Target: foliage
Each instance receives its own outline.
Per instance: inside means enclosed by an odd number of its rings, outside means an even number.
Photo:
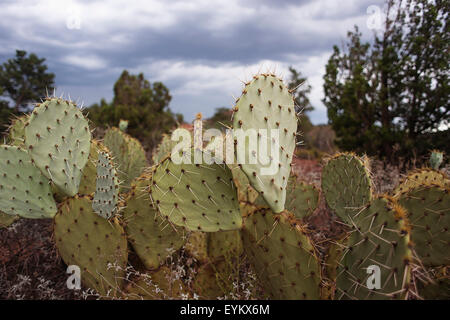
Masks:
[[[160,82],[151,83],[145,79],[143,74],[133,75],[124,70],[114,86],[114,97],[112,103],[107,103],[103,98],[99,104],[95,104],[89,108],[89,118],[98,126],[117,126],[121,120],[127,120],[128,124],[127,133],[134,137],[138,138],[148,149],[152,149],[161,138],[161,134],[167,132],[175,126],[177,121],[182,121],[182,116],[173,114],[168,107],[172,97],[169,93],[169,89]]]
[[[423,156],[433,147],[439,148],[442,143],[436,131],[446,127],[450,113],[448,106],[450,90],[448,85],[449,67],[448,63],[449,57],[448,47],[449,27],[448,21],[449,3],[444,1],[408,0],[405,6],[400,6],[393,0],[389,0],[383,33],[375,35],[372,42],[362,42],[362,35],[356,26],[354,31],[348,33],[348,40],[342,51],[336,45],[326,67],[324,87],[325,97],[323,101],[328,110],[329,121],[337,135],[337,145],[344,150],[353,150],[379,156],[395,163],[399,157]]]
[[[53,92],[55,74],[47,72],[48,67],[44,64],[45,60],[32,53],[27,56],[26,51],[20,50],[16,50],[16,57],[7,61],[0,66],[0,90],[0,94],[10,99],[13,103],[13,107],[16,113],[20,111],[25,111],[29,110],[28,104],[37,101],[48,92]]]

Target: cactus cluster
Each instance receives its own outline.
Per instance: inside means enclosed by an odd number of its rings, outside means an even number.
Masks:
[[[83,285],[96,291],[100,296],[125,299],[193,298],[192,291],[201,298],[212,299],[225,296],[232,290],[227,282],[233,275],[231,265],[245,256],[255,272],[265,295],[277,299],[371,299],[438,298],[448,297],[449,235],[450,212],[449,179],[438,170],[439,154],[432,156],[432,169],[427,168],[413,171],[388,195],[376,194],[367,157],[359,157],[352,153],[340,153],[329,158],[323,168],[320,188],[306,183],[290,172],[297,133],[297,117],[292,96],[282,81],[272,74],[260,74],[247,83],[233,110],[234,164],[195,162],[195,154],[205,156],[208,152],[197,146],[180,152],[181,163],[171,151],[175,143],[167,134],[153,155],[153,166],[148,169],[145,151],[138,141],[125,133],[125,122],[107,131],[103,141],[92,140],[88,122],[73,102],[50,97],[36,106],[31,115],[16,119],[9,131],[9,145],[0,145],[0,226],[8,226],[19,218],[54,218],[54,238],[58,251],[66,264],[80,266]],[[318,242],[307,222],[318,210],[326,210],[344,228],[339,237]],[[166,262],[176,259],[191,261],[195,272],[190,278],[176,274]],[[368,286],[373,266],[380,267],[381,288]],[[255,130],[257,146],[240,137],[238,130]],[[128,278],[126,272],[130,267],[138,269],[139,276]],[[271,130],[278,130],[278,138],[271,137]]]

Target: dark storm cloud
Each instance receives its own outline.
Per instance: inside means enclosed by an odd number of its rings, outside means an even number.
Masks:
[[[234,85],[229,79],[244,76],[239,72],[247,66],[256,67],[262,61],[270,61],[281,64],[280,68],[284,70],[289,64],[303,69],[315,87],[311,96],[317,110],[312,116],[315,123],[326,121],[326,112],[321,104],[320,81],[327,55],[334,44],[340,44],[353,24],[362,22],[368,5],[383,5],[382,0],[307,0],[303,1],[285,0],[216,1],[206,2],[199,0],[197,7],[182,1],[161,2],[153,1],[133,2],[116,0],[108,2],[82,1],[49,1],[7,1],[0,4],[0,49],[0,62],[12,57],[16,48],[33,52],[46,58],[50,70],[55,73],[58,87],[81,98],[88,104],[97,102],[103,97],[111,99],[113,84],[123,69],[144,73],[152,81],[162,80],[171,90],[174,97],[172,110],[183,113],[190,120],[196,111],[203,111],[208,117],[216,107],[229,106],[229,95],[236,92],[240,84]],[[80,28],[68,28],[72,15],[80,19]],[[218,81],[218,84],[203,83]]]

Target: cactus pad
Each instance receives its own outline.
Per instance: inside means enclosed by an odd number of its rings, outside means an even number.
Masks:
[[[404,193],[399,196],[399,204],[406,209],[411,226],[411,238],[415,245],[414,250],[418,257],[424,265],[431,266],[450,265],[450,257],[449,253],[450,239],[450,195],[449,193],[450,187],[430,186],[419,186]]]
[[[80,183],[78,195],[89,195],[93,194],[96,190],[97,171],[98,157],[100,151],[108,152],[107,148],[99,142],[95,140],[92,140],[90,150],[88,161],[82,172],[82,177]]]
[[[134,279],[128,283],[124,291],[125,291],[124,299],[131,300],[164,300],[177,299],[177,300],[189,298],[189,291],[177,274],[166,266],[162,266],[158,270],[145,273]]]
[[[162,161],[165,157],[170,156],[173,148],[178,142],[174,141],[171,140],[171,136],[167,134],[162,134],[162,139],[160,143],[154,152],[152,158],[153,164],[157,164]]]
[[[410,249],[411,245],[409,227],[404,211],[385,198],[380,197],[376,199],[359,213],[358,224],[352,230],[341,260],[338,264],[335,299],[403,299],[406,295],[410,279],[412,254]],[[380,270],[380,289],[369,289],[367,285],[368,279],[371,275],[367,273],[367,268],[372,265],[378,266]]]
[[[19,147],[3,145],[0,148],[0,210],[9,215],[18,215],[25,218],[37,219],[38,218],[53,218],[57,211],[56,204],[53,198],[49,182],[47,178],[43,176],[40,170],[33,165],[28,153]]]
[[[237,158],[241,163],[243,171],[247,176],[251,184],[263,197],[275,213],[283,211],[286,197],[286,186],[290,174],[292,158],[296,143],[297,121],[293,98],[288,89],[281,80],[272,75],[263,74],[254,77],[252,81],[246,84],[241,96],[236,103],[233,116],[233,125]],[[247,134],[253,129],[258,144],[252,147],[247,140],[237,138],[241,129]],[[275,137],[271,135],[272,131],[279,130]],[[260,145],[265,146],[265,152],[260,149]],[[245,159],[239,157],[240,153]]]
[[[0,211],[0,228],[4,228],[8,227],[20,218],[16,215],[12,215],[6,214]]]
[[[124,132],[126,132],[128,127],[129,122],[130,121],[126,120],[121,119],[119,122],[119,129]]]
[[[87,162],[89,154],[91,137],[87,121],[80,110],[76,106],[70,102],[54,98],[45,101],[34,109],[25,128],[25,142],[31,157],[36,165],[48,179],[49,179],[63,192],[68,196],[74,196],[78,191],[83,169]]]
[[[119,196],[118,192],[119,188],[117,176],[112,160],[107,152],[101,151],[98,155],[96,190],[92,205],[95,212],[102,217],[106,219],[111,218],[117,209],[117,204]]]
[[[18,146],[24,146],[25,140],[25,124],[26,124],[28,120],[28,116],[27,115],[23,115],[23,116],[17,118],[13,120],[8,132],[9,132],[9,140],[11,145]]]
[[[125,230],[129,240],[140,259],[147,269],[157,269],[163,262],[183,245],[185,240],[184,231],[176,228],[161,218],[157,212],[152,206],[148,193],[151,177],[144,174],[140,178],[136,180],[126,200],[126,206],[123,213],[125,223]]]
[[[252,213],[246,218],[242,234],[244,249],[250,261],[254,267],[265,291],[274,299],[287,299],[291,300],[308,299],[320,299],[320,288],[321,274],[316,252],[307,234],[306,230],[292,214],[283,213],[275,216],[269,209],[260,209]]]
[[[347,153],[336,155],[330,159],[323,169],[322,174],[322,190],[328,205],[345,223],[350,224],[353,217],[360,211],[362,207],[368,204],[372,198],[372,184],[367,164],[365,160],[360,158],[353,154]]]
[[[175,225],[185,227],[192,231],[216,232],[239,229],[242,223],[237,196],[236,188],[233,183],[230,169],[226,165],[212,164],[194,164],[194,160],[189,164],[175,164],[171,158],[167,158],[154,169],[152,180],[151,196],[155,205],[164,218],[168,219]],[[188,157],[194,158],[194,151]]]
[[[416,282],[418,289],[418,293],[420,297],[426,300],[450,300],[450,266],[443,266],[445,267],[434,268],[427,270],[429,275],[433,279],[430,281],[420,281],[420,280]]]
[[[446,187],[450,187],[450,179],[442,172],[426,168],[421,169],[417,169],[410,172],[408,174],[399,184],[393,191],[393,197],[399,197],[403,193],[407,192],[419,186],[428,185],[445,185]]]
[[[296,175],[289,178],[287,189],[286,209],[300,219],[304,218],[314,212],[318,205],[319,199],[319,190],[314,186],[301,181],[298,181]]]
[[[216,260],[224,257],[229,258],[239,256],[243,253],[243,249],[241,237],[240,230],[235,230],[231,231],[227,231],[211,233],[208,234],[208,255],[212,260]]]
[[[208,250],[208,233],[204,232],[191,232],[183,249],[197,261],[201,263],[206,263],[209,261]]]
[[[438,170],[442,163],[444,158],[444,153],[438,150],[434,150],[431,152],[430,159],[430,165],[434,170]]]
[[[194,293],[199,295],[200,299],[216,299],[220,297],[223,297],[229,292],[227,284],[231,282],[230,277],[232,276],[231,271],[229,267],[225,261],[220,261],[216,263],[209,263],[201,266],[197,272],[192,285]]]
[[[60,207],[54,221],[54,236],[59,253],[66,264],[79,266],[81,271],[81,280],[85,287],[95,289],[101,296],[114,296],[119,289],[123,286],[128,256],[126,236],[121,226],[114,220],[109,221],[97,215],[92,209],[92,203],[89,197],[76,198],[68,198]]]
[[[234,164],[230,164],[229,166],[232,172],[233,180],[234,183],[238,191],[238,195],[239,201],[247,202],[248,200],[248,192],[249,182],[247,177],[245,173],[240,169],[238,165]]]
[[[113,158],[119,177],[121,184],[121,191],[127,191],[131,185],[132,181],[139,176],[143,172],[147,165],[145,151],[139,141],[116,128],[111,128],[106,133],[104,139],[104,143]]]

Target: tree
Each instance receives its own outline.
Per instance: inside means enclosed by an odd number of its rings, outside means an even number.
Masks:
[[[232,111],[230,108],[224,107],[219,107],[221,108],[216,108],[215,112],[212,117],[206,120],[203,126],[205,129],[212,128],[223,130],[227,128],[228,127],[232,127],[232,120],[231,122],[232,115]]]
[[[182,121],[181,115],[176,115],[172,113],[168,107],[171,100],[169,89],[160,82],[151,83],[145,79],[143,74],[133,75],[124,70],[114,86],[114,97],[112,103],[107,103],[103,98],[99,104],[93,105],[89,110],[89,118],[98,126],[117,126],[121,119],[129,121],[127,132],[140,140],[150,149],[154,147],[160,139],[162,133],[167,132],[175,126],[178,121]]]
[[[342,51],[336,45],[327,65],[324,80],[325,97],[323,101],[327,108],[329,121],[337,135],[337,144],[342,149],[363,152],[396,162],[399,156],[407,157],[424,155],[433,147],[445,146],[440,137],[447,136],[436,131],[444,126],[450,115],[448,104],[450,91],[448,86],[449,64],[449,32],[448,18],[449,6],[448,1],[408,0],[402,5],[401,1],[389,0],[383,32],[375,34],[372,42],[362,43],[358,28],[348,34],[348,40]]]
[[[38,101],[49,92],[53,92],[55,74],[47,72],[48,67],[44,64],[45,58],[38,58],[33,52],[27,56],[26,51],[16,50],[16,57],[9,60],[0,66],[0,81],[1,95],[6,97],[12,101],[15,113],[27,111],[29,103]]]

